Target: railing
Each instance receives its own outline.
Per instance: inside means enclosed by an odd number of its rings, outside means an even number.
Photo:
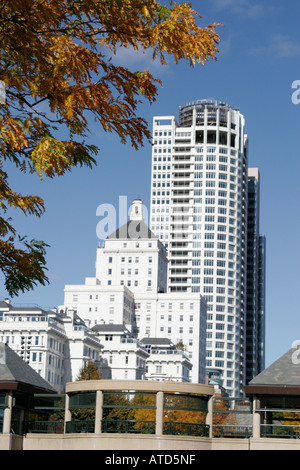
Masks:
[[[121,344],[135,344],[140,347],[144,348],[146,346],[143,344],[139,341],[133,338],[121,338]]]
[[[171,435],[184,435],[202,437],[209,437],[209,426],[204,424],[189,423],[171,422],[165,422],[163,430],[164,434]]]
[[[155,434],[155,421],[120,420],[102,420],[102,433],[124,433],[129,434],[133,433],[138,434]],[[169,422],[164,423],[163,432],[166,435],[182,435],[202,437],[209,437],[209,426],[204,424]],[[29,422],[23,422],[23,433],[51,433],[62,434],[64,431],[64,422],[42,421],[31,421]],[[95,424],[94,420],[74,420],[66,423],[66,433],[94,433]]]
[[[151,349],[151,354],[169,355],[180,355],[185,358],[188,359],[190,359],[189,358],[187,354],[181,350],[165,350],[161,349],[157,348],[159,349]]]
[[[64,433],[64,422],[62,421],[23,421],[22,426],[22,430],[23,434],[30,433],[45,433],[52,434],[50,433],[60,434]]]
[[[102,420],[102,433],[132,433],[151,434],[155,434],[155,421],[146,421],[124,420]]]
[[[276,438],[290,438],[294,439],[295,438],[299,439],[300,437],[300,426],[298,425],[288,425],[274,424],[270,425],[262,424],[260,430],[261,428],[261,437]]]
[[[95,425],[95,421],[93,420],[79,420],[75,421],[74,419],[74,421],[70,421],[66,422],[66,433],[94,433]]]
[[[102,420],[102,433],[118,433],[155,434],[155,421],[117,420]],[[163,428],[164,435],[182,435],[202,437],[209,437],[209,426],[204,424],[171,422],[165,422]],[[261,424],[261,438],[275,438],[300,439],[300,425],[289,425],[273,424],[271,425]],[[30,433],[64,434],[64,421],[23,421],[22,428],[23,434]],[[213,425],[213,438],[248,438],[252,437],[252,426],[224,425]],[[94,433],[95,424],[95,420],[74,420],[66,423],[66,433]]]
[[[252,426],[230,425],[214,425],[213,428],[213,437],[216,438],[230,437],[231,438],[247,438],[252,437]]]

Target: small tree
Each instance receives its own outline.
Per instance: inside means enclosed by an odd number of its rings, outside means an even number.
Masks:
[[[214,425],[213,433],[214,437],[221,435],[221,430],[222,426],[229,425],[236,425],[237,421],[236,417],[234,413],[230,413],[230,406],[228,401],[221,398],[223,397],[215,397],[215,406],[213,418],[213,427]]]
[[[103,378],[96,365],[93,361],[89,361],[81,368],[77,377],[77,381],[90,380],[99,380],[103,379]]]
[[[178,341],[177,345],[176,343],[176,347],[178,350],[185,351],[186,351],[186,347],[182,341]]]
[[[99,380],[104,379],[98,370],[96,365],[93,361],[89,361],[81,368],[77,377],[77,381],[92,380]],[[95,420],[95,408],[79,408],[77,409],[72,409],[72,419],[75,420]]]

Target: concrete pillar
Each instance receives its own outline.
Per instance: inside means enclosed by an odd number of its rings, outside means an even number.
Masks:
[[[260,438],[260,434],[261,416],[261,412],[255,410],[259,408],[260,408],[260,400],[259,400],[254,397],[253,404],[253,438]]]
[[[96,393],[96,400],[95,419],[95,428],[94,432],[97,434],[101,433],[102,432],[102,428],[103,408],[103,393],[101,390],[97,390]]]
[[[206,424],[209,425],[209,437],[212,438],[213,432],[213,396],[211,396],[208,401],[208,412],[206,418]]]
[[[156,397],[156,435],[163,435],[163,426],[164,408],[164,393],[160,391],[158,391]]]
[[[9,434],[11,431],[11,423],[12,413],[13,397],[13,393],[14,392],[10,391],[8,392],[7,393],[7,406],[4,410],[3,430],[3,434]]]
[[[23,424],[25,411],[26,410],[22,409],[20,410],[19,423],[19,424],[17,433],[21,435],[22,433]]]
[[[69,407],[69,396],[70,395],[66,394],[65,403],[65,418],[64,429],[64,433],[66,433],[66,423],[72,420],[71,410],[70,412]]]

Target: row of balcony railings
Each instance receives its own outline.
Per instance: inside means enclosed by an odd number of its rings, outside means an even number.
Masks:
[[[23,433],[53,433],[57,434],[70,433],[91,433],[95,432],[96,406],[96,392],[90,392],[69,394],[69,403],[68,407],[73,420],[65,422],[65,395],[50,395],[36,394],[35,411],[41,415],[44,413],[44,419],[30,419],[22,422]],[[103,392],[101,433],[119,433],[156,434],[156,393],[150,392],[122,391],[118,392]],[[164,414],[163,433],[170,435],[209,436],[209,427],[204,423],[208,410],[208,400],[206,396],[171,393],[164,393]],[[196,422],[189,422],[189,417]],[[45,418],[48,412],[48,419]]]
[[[176,393],[164,393],[162,432],[166,435],[174,435],[223,438],[248,438],[253,437],[252,421],[253,417],[252,403],[246,398],[220,397],[213,397],[212,429],[206,422],[208,410],[208,397]],[[34,398],[34,406],[31,411],[25,412],[21,422],[20,413],[16,411],[12,418],[12,429],[16,434],[39,433],[54,434],[77,433],[94,433],[96,425],[96,392],[80,392],[69,395],[69,410],[72,416],[71,421],[65,421],[65,408],[66,402],[64,393],[55,395],[37,394]],[[103,396],[101,423],[101,433],[152,434],[156,434],[156,394],[152,392],[121,391],[123,392],[104,391]],[[296,439],[300,438],[300,410],[281,409],[275,410],[264,409],[260,426],[260,437]]]
[[[75,421],[66,422],[66,428],[64,428],[64,422],[62,421],[55,422],[51,421],[27,421],[23,422],[23,434],[30,433],[65,434],[66,433],[94,433],[95,425],[95,420],[77,420]],[[156,425],[156,421],[118,420],[101,420],[102,433],[151,434],[155,434]],[[209,426],[205,424],[174,422],[166,422],[163,426],[163,435],[181,435],[203,437],[209,437]]]
[[[66,422],[66,430],[63,421],[23,421],[23,434],[32,433],[62,434],[67,433],[94,433],[95,425],[95,420],[78,420]],[[102,433],[151,434],[155,434],[155,421],[116,420],[102,420]],[[180,435],[184,436],[209,437],[209,425],[193,423],[167,422],[163,426],[163,435]],[[268,425],[264,424],[260,426],[260,437],[271,438],[275,438],[300,439],[300,426],[282,425],[278,424]],[[214,425],[212,434],[214,438],[248,438],[252,437],[252,426],[226,425]]]

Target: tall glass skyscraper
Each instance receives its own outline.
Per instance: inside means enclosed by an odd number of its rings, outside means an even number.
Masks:
[[[260,209],[260,176],[257,168],[248,168],[248,198],[247,221],[247,295],[246,326],[246,381],[247,383],[254,377],[264,369],[265,365],[265,268],[266,244],[265,237],[261,236],[259,226],[260,219],[259,215]]]
[[[244,130],[245,120],[239,110],[225,103],[212,100],[199,100],[180,107],[178,124],[174,116],[162,116],[153,118],[153,135],[151,197],[151,229],[158,236],[168,249],[168,292],[199,292],[207,299],[207,372],[221,377],[223,385],[231,395],[241,395],[246,377],[246,357],[247,215],[248,161],[248,140]]]

